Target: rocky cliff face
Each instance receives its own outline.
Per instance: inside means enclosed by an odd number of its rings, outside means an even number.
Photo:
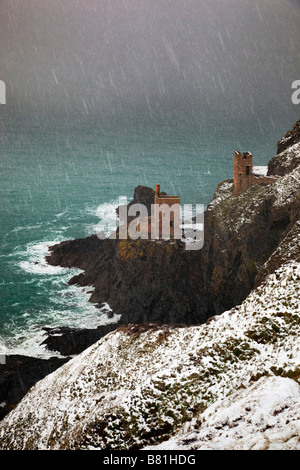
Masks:
[[[293,127],[293,129],[287,132],[283,138],[277,143],[277,154],[281,153],[288,148],[292,146],[300,141],[300,120],[298,120]]]
[[[29,394],[27,400],[11,413],[0,428],[0,448],[63,448],[116,447],[135,448],[163,440],[179,429],[182,423],[194,419],[199,424],[202,418],[198,414],[214,400],[222,400],[226,394],[249,385],[257,394],[256,380],[263,376],[265,381],[272,374],[295,380],[299,378],[297,331],[299,327],[300,191],[299,140],[297,130],[283,140],[292,145],[278,148],[280,153],[269,162],[269,173],[281,176],[277,181],[268,186],[252,185],[237,197],[232,196],[232,179],[220,184],[205,214],[205,240],[203,249],[198,252],[186,252],[182,242],[155,242],[148,240],[100,240],[96,235],[83,239],[66,241],[51,248],[47,259],[50,264],[81,268],[83,272],[69,282],[94,287],[91,300],[100,304],[107,302],[121,317],[122,328],[115,331],[121,324],[109,325],[93,330],[72,330],[68,328],[51,333],[45,344],[64,355],[77,354],[104,336],[101,342],[67,364]],[[1,398],[13,406],[34,382],[59,367],[59,362],[41,363],[13,357],[11,362],[0,369]],[[224,428],[230,433],[235,424],[229,417],[202,435],[196,431],[199,449],[202,440]],[[138,187],[132,201],[150,204],[153,196],[152,189]],[[295,447],[293,426],[290,433],[280,434],[279,446]],[[143,398],[136,394],[149,379],[147,372],[148,364],[154,365],[155,381],[143,390]],[[129,381],[129,402],[116,400],[119,395],[124,396],[122,386]],[[271,418],[259,431],[257,442],[261,442],[261,435],[271,426],[277,426]],[[291,398],[291,407],[286,416],[291,422],[296,404]],[[58,397],[67,396],[67,409],[60,408]],[[48,429],[44,428],[43,414],[52,417]],[[183,325],[207,322],[205,326],[189,327]],[[192,440],[189,433],[178,445],[185,445],[185,439]],[[233,439],[233,448],[242,440],[240,435],[237,440]],[[105,396],[105,384],[109,385],[110,395]],[[272,417],[281,413],[275,406]],[[30,369],[29,381],[22,380]],[[82,408],[84,394],[88,408]],[[267,446],[271,436],[267,432],[265,442]],[[73,425],[69,440],[67,427]],[[251,419],[246,412],[244,425]],[[78,422],[84,417],[84,429]],[[141,326],[124,326],[133,322]],[[166,411],[163,418],[160,412],[162,408]],[[41,414],[35,415],[41,404]],[[109,411],[114,400],[116,407]]]
[[[11,356],[6,356],[6,364],[0,364],[0,420],[10,411],[11,411],[35,383],[54,371],[65,363],[69,358],[61,358],[55,357],[48,359],[43,359],[18,355]]]
[[[178,322],[187,324],[202,323],[212,316],[241,303],[255,286],[264,280],[265,276],[280,265],[283,254],[279,250],[280,246],[287,246],[289,238],[296,233],[299,221],[300,161],[300,142],[295,142],[299,137],[298,122],[292,133],[283,139],[285,148],[279,146],[280,153],[269,162],[269,174],[278,174],[281,178],[269,185],[252,185],[237,197],[232,196],[233,185],[231,180],[221,183],[205,213],[204,248],[197,252],[186,252],[181,241],[171,242],[144,240],[99,240],[96,236],[64,242],[51,248],[47,259],[50,264],[82,268],[84,272],[70,281],[81,286],[94,285],[91,301],[100,303],[107,302],[116,313],[122,315],[121,323],[141,323],[146,321],[165,322]],[[137,187],[133,201],[149,205],[153,201],[154,191],[149,188]],[[292,257],[299,256],[298,247]],[[284,256],[289,257],[287,249]],[[287,141],[293,145],[287,147]]]
[[[289,262],[267,278],[241,305],[211,319],[205,325],[185,327],[170,325],[145,324],[124,326],[109,334],[35,385],[21,402],[0,424],[0,449],[60,449],[136,450],[174,438],[168,448],[279,449],[299,449],[299,405],[300,391],[299,340],[300,326],[299,315],[300,263]]]
[[[93,302],[107,302],[114,311],[122,314],[121,323],[141,323],[147,321],[192,323],[206,320],[206,315],[201,315],[202,296],[198,262],[199,254],[196,256],[186,252],[181,242],[172,242],[144,240],[99,240],[96,235],[86,239],[67,242],[63,245],[59,245],[52,248],[52,254],[47,258],[50,263],[65,266],[76,266],[80,269],[84,269],[84,273],[78,275],[69,281],[82,286],[89,285],[95,287],[90,299]]]
[[[264,277],[281,264],[283,257],[289,257],[288,239],[297,229],[299,218],[300,169],[299,160],[300,152],[295,150],[295,157],[291,158],[290,148],[273,159],[272,165],[283,167],[285,162],[289,162],[286,166],[285,174],[275,182],[267,186],[253,185],[249,187],[236,198],[232,198],[232,185],[229,181],[221,184],[207,210],[205,222],[205,244],[201,254],[201,261],[203,266],[208,268],[207,290],[212,293],[212,309],[217,313],[240,303],[256,284],[264,280]],[[280,254],[277,250],[278,261],[275,263],[274,253],[286,238],[286,251]],[[298,259],[300,251],[298,247],[292,257]],[[273,261],[269,260],[271,256]]]

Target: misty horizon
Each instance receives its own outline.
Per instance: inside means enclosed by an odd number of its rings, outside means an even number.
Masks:
[[[225,0],[198,1],[186,0],[117,0],[113,2],[90,0],[84,2],[76,0],[60,2],[45,0],[42,5],[32,0],[19,1],[3,0],[0,4],[0,79],[5,82],[7,90],[6,109],[1,108],[1,114],[27,119],[57,118],[61,116],[68,120],[91,117],[123,119],[147,116],[156,119],[172,116],[183,117],[195,116],[212,118],[222,114],[233,120],[252,119],[263,114],[291,116],[292,123],[298,107],[291,102],[291,85],[299,76],[300,9],[297,2],[282,0]]]

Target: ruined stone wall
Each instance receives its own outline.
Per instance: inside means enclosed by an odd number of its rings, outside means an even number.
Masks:
[[[251,184],[255,184],[266,185],[270,184],[274,182],[278,179],[279,176],[259,176],[253,175]]]

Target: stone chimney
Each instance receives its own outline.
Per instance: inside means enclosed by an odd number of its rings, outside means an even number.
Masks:
[[[250,185],[252,184],[253,157],[250,152],[244,152],[242,155],[239,151],[235,151],[234,160],[234,175],[233,179],[234,187],[233,195],[236,196],[239,194]]]

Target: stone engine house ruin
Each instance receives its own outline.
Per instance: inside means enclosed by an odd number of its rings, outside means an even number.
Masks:
[[[233,196],[237,196],[243,191],[250,185],[256,184],[265,185],[270,184],[274,182],[278,179],[278,176],[267,176],[267,167],[253,167],[253,155],[249,152],[240,153],[239,151],[235,151],[234,159],[233,190]]]

